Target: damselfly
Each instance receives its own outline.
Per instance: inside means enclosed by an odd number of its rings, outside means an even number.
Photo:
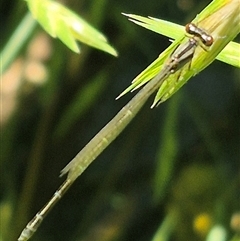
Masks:
[[[181,71],[190,71],[190,70],[194,71],[191,67],[192,60],[190,61],[189,62],[187,58],[193,59],[189,56],[185,58],[184,54],[190,50],[191,50],[193,56],[197,46],[199,45],[206,51],[208,51],[208,48],[212,45],[214,41],[213,37],[204,30],[198,27],[193,23],[189,23],[185,26],[185,30],[188,35],[192,34],[192,36],[185,44],[181,44],[176,48],[179,50],[177,55],[176,52],[169,61],[173,61],[174,58],[179,59],[179,58],[184,59],[178,64],[178,68],[181,69],[177,74],[173,75],[167,79],[165,85],[164,89],[164,93],[162,96],[160,88],[151,107],[152,108],[158,105],[162,102],[169,98],[174,93],[178,90],[177,86],[182,86],[181,80],[185,79],[181,77],[186,75]],[[182,70],[180,65],[184,65],[188,62],[188,66],[187,66],[183,69]]]
[[[205,45],[205,38],[198,28],[193,29],[191,32],[193,36],[186,42],[178,46],[166,61],[161,71],[132,98],[118,113],[106,126],[101,129],[99,133],[95,135],[92,139],[61,172],[61,175],[68,173],[67,179],[65,181],[54,194],[50,200],[35,216],[27,225],[18,239],[18,241],[26,241],[30,238],[40,225],[43,220],[49,212],[68,189],[75,180],[104,149],[115,139],[128,124],[138,112],[152,93],[158,89],[166,78],[170,75],[181,69],[186,64],[191,61],[194,55],[195,49],[198,45],[198,37]]]

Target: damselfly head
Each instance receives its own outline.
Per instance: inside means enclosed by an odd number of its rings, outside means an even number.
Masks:
[[[188,23],[185,27],[185,31],[189,34],[190,34],[201,39],[201,41],[204,45],[208,47],[212,45],[214,40],[212,36],[202,29],[198,27],[193,23]]]

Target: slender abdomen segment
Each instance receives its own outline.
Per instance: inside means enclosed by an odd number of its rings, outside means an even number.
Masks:
[[[68,178],[72,181],[74,181],[89,165],[121,132],[128,124],[138,112],[143,105],[149,97],[154,91],[158,89],[162,82],[170,73],[170,67],[162,71],[154,78],[139,91],[135,97],[123,107],[113,119],[96,135],[93,138],[77,155],[62,171],[61,174],[62,175],[68,172]]]
[[[64,193],[68,190],[72,183],[68,178],[58,189],[53,195],[51,199],[47,203],[34,217],[27,225],[23,231],[18,239],[18,241],[26,241],[30,239],[31,237],[36,231],[42,222],[45,217],[55,204],[60,200]]]

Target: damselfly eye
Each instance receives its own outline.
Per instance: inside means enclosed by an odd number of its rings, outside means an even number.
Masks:
[[[205,45],[209,47],[210,46],[212,45],[214,40],[212,36],[210,35],[205,35],[203,36],[202,34],[202,40]]]
[[[193,35],[196,34],[197,30],[197,26],[196,25],[192,23],[188,23],[185,27],[185,31],[189,34]]]

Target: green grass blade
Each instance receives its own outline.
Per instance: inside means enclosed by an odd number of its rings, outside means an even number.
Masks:
[[[141,26],[152,31],[168,37],[172,39],[176,39],[182,36],[185,27],[181,25],[163,20],[151,17],[143,17],[138,15],[132,14],[127,14],[123,13],[123,15],[129,17],[129,20],[140,26]],[[216,58],[217,59],[228,64],[232,65],[232,66],[240,68],[239,54],[240,44],[239,44],[235,42],[230,42],[218,55]]]
[[[178,71],[174,74],[164,81],[157,94],[154,101],[153,106],[160,102],[164,102],[180,89],[189,79],[201,71],[214,61],[221,52],[236,36],[240,31],[239,0],[229,0],[221,1],[215,0],[208,6],[211,6],[211,12],[204,10],[192,21],[212,35],[214,39],[213,45],[207,50],[199,46],[197,47],[192,61],[190,66],[185,66],[180,72]],[[130,86],[118,96],[120,97],[130,91],[134,91],[153,78],[161,69],[163,64],[168,57],[178,45],[188,41],[189,37],[185,33],[180,26],[170,23],[166,23],[166,21],[157,21],[162,23],[162,24],[158,31],[170,35],[170,32],[175,32],[172,37],[177,37],[174,43],[169,46],[160,56],[141,73],[135,78]],[[224,60],[229,63],[231,58],[233,66],[239,66],[239,45],[235,43],[231,43],[224,53],[220,55],[221,60]],[[148,28],[151,24],[151,30],[156,32],[157,27],[156,20],[129,14],[128,17],[133,18],[131,21]],[[228,57],[233,53],[234,57]],[[176,31],[172,31],[175,27]],[[144,20],[147,23],[143,23]],[[234,53],[234,48],[236,53]]]
[[[76,14],[59,3],[51,0],[26,0],[30,11],[31,11],[34,17],[51,36],[59,38],[66,46],[76,53],[80,53],[79,47],[76,40],[78,40],[88,45],[106,52],[115,56],[117,56],[117,52],[107,41],[106,37],[101,33]]]
[[[32,16],[29,12],[23,19],[18,26],[4,48],[3,49],[0,54],[1,68],[1,73],[4,73],[7,68],[17,55],[32,33],[32,32],[36,25],[36,21],[32,18]]]

